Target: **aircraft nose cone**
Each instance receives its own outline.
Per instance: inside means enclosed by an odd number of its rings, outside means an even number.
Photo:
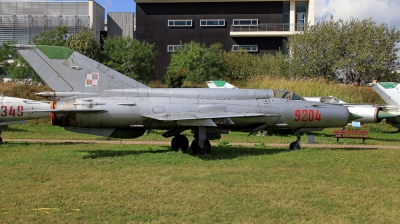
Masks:
[[[397,116],[384,111],[379,111],[378,113],[378,117],[379,119],[383,119],[397,117]]]
[[[353,113],[349,113],[350,116],[349,117],[348,123],[349,122],[359,119],[363,118],[363,117]]]

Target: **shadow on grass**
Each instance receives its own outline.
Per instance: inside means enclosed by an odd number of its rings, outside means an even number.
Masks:
[[[28,130],[21,129],[8,127],[6,126],[0,126],[0,130],[1,129],[3,133],[6,132],[13,132],[11,133],[18,132],[28,132]]]
[[[88,154],[90,154],[85,156],[84,155],[83,159],[93,159],[107,157],[120,157],[124,156],[137,155],[150,153],[154,154],[161,153],[166,153],[171,152],[170,148],[166,146],[165,145],[164,149],[159,149],[155,150],[150,147],[146,150],[88,150],[90,151],[83,150],[79,150],[79,152],[84,152]]]
[[[206,161],[230,159],[247,156],[270,155],[285,152],[290,152],[286,149],[254,148],[232,147],[213,147],[211,154],[201,155],[193,154],[190,148],[184,153],[200,159]],[[150,147],[145,150],[83,150],[85,151],[80,150],[80,152],[84,152],[88,154],[82,158],[84,159],[93,159],[107,157],[118,157],[134,155],[148,154],[171,153],[177,153],[177,155],[182,152],[173,152],[169,146],[162,146],[163,149],[159,149],[155,150]]]
[[[213,147],[211,154],[203,155],[199,155],[193,154],[193,156],[195,156],[205,161],[223,160],[232,159],[240,157],[256,156],[267,155],[271,155],[279,153],[290,152],[287,148],[270,148],[248,147],[239,147],[233,146],[231,147]]]
[[[7,139],[3,140],[3,145],[6,146],[8,145],[13,146],[28,146],[35,145],[52,146],[69,145],[74,145],[87,144],[91,144],[93,143],[85,142],[38,142],[25,142],[22,140],[19,142],[7,141]]]
[[[377,150],[380,148],[364,148],[360,147],[360,148],[355,147],[353,148],[354,147],[346,148],[336,148],[332,147],[334,148],[323,148],[319,150],[332,150],[339,151],[339,150],[346,151],[368,151]]]

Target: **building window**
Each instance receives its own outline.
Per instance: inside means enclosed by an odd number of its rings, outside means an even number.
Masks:
[[[225,26],[225,20],[223,19],[215,19],[213,20],[200,20],[200,26],[210,26],[208,27],[215,26]]]
[[[304,31],[304,27],[307,22],[307,15],[306,17],[307,11],[307,3],[303,3],[299,2],[301,3],[296,3],[296,23],[296,31]]]
[[[249,52],[258,52],[258,45],[233,45],[232,47],[232,51],[238,51],[240,49],[247,50]]]
[[[168,26],[171,27],[192,27],[192,20],[168,20]]]
[[[233,19],[233,26],[258,26],[258,20],[256,19]]]
[[[181,48],[181,45],[167,45],[167,52],[179,52]],[[184,45],[184,48],[185,50],[189,48],[188,47],[187,45]]]

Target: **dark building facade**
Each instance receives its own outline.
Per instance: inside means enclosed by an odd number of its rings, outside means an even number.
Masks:
[[[298,1],[294,0],[286,1],[220,1],[216,2],[204,0],[191,1],[179,0],[136,0],[136,36],[138,40],[155,44],[158,54],[155,63],[155,79],[162,80],[170,61],[170,54],[176,50],[180,43],[188,43],[192,41],[204,43],[208,46],[214,43],[221,43],[225,51],[233,51],[243,48],[254,53],[274,53],[285,49],[284,42],[288,36],[301,31],[305,23],[313,24],[314,15],[314,0],[306,1]]]

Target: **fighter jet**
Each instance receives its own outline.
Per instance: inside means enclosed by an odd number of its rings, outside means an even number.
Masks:
[[[238,131],[247,132],[251,134],[268,128],[275,129],[288,129],[340,127],[359,117],[350,113],[346,107],[339,106],[301,100],[292,100],[281,98],[275,98],[274,90],[242,89],[236,89],[180,88],[176,89],[166,88],[151,88],[68,48],[53,46],[15,45],[18,51],[30,65],[55,92],[42,92],[36,94],[53,100],[51,118],[52,124],[62,126],[65,130],[82,133],[119,138],[135,138],[141,136],[148,129],[157,129],[166,131],[161,135],[165,137],[172,137],[171,144],[172,149],[186,151],[189,146],[188,138],[181,133],[186,130],[191,130],[195,139],[191,143],[192,152],[196,154],[203,154],[210,153],[211,145],[209,140],[220,139],[222,134],[226,134],[230,131]],[[300,148],[300,136],[296,130],[296,140],[288,147],[292,150]]]
[[[386,119],[386,122],[391,125],[398,128],[400,133],[400,84],[396,82],[378,82],[380,83],[376,83],[372,84],[372,87],[381,98],[388,104],[383,107],[389,113],[393,115],[394,115],[394,117]]]
[[[381,105],[363,104],[349,103],[341,100],[338,98],[331,96],[327,96],[329,97],[304,97],[304,99],[311,101],[323,102],[324,103],[341,105],[347,107],[351,113],[361,116],[361,118],[354,120],[362,123],[379,123],[384,119],[389,119],[397,116],[382,110],[386,107]]]
[[[301,97],[303,99],[308,101],[319,102],[329,104],[335,104],[344,106],[348,108],[349,112],[361,117],[355,120],[353,120],[362,123],[380,123],[383,119],[387,119],[387,121],[396,117],[393,113],[389,113],[384,111],[385,106],[378,105],[362,104],[349,103],[342,100],[336,97],[332,96],[326,97]],[[231,89],[238,88],[233,85],[224,81],[219,80],[217,81],[208,81],[207,84],[209,88],[229,88]],[[282,90],[273,90],[278,93],[276,93],[276,97],[286,98],[290,99],[297,100],[300,96],[290,91]],[[399,101],[400,103],[400,96]]]
[[[27,120],[33,119],[44,118],[49,117],[50,106],[50,102],[44,102],[26,99],[12,97],[8,97],[0,94],[0,126],[21,123]],[[0,144],[2,144],[1,129],[0,130]]]

